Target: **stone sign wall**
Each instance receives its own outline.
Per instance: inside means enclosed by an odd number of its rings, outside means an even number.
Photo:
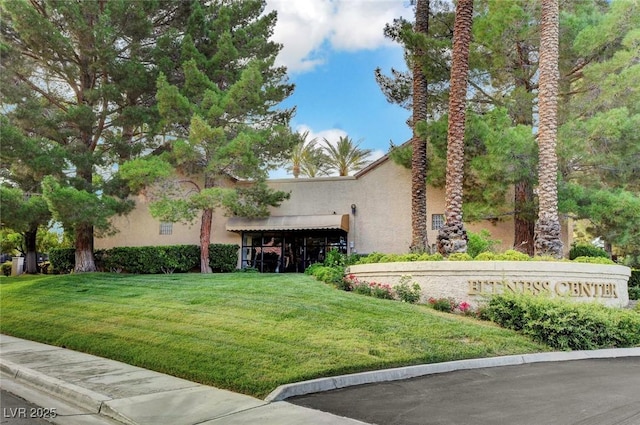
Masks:
[[[629,303],[627,284],[631,270],[626,266],[560,262],[514,261],[435,261],[433,262],[404,262],[355,265],[348,268],[347,273],[355,275],[360,280],[383,283],[393,285],[397,284],[402,276],[407,275],[422,288],[423,301],[429,298],[451,297],[458,301],[466,301],[476,307],[489,296],[508,292],[566,298],[575,301],[597,301],[609,306],[624,307]]]

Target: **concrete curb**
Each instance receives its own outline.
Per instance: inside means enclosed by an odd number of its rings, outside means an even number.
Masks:
[[[539,353],[455,361],[411,366],[323,378],[282,385],[278,387],[264,399],[268,402],[281,401],[291,397],[326,391],[359,385],[408,379],[433,374],[492,367],[509,366],[534,363],[606,358],[629,357],[640,357],[640,347],[632,348],[606,349],[562,352]]]
[[[104,402],[112,399],[107,396],[56,378],[48,376],[44,374],[16,364],[5,359],[0,359],[0,371],[9,375],[15,380],[29,385],[35,388],[55,396],[69,403],[93,413],[99,413]]]

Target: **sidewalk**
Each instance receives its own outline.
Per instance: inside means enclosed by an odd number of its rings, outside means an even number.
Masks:
[[[539,424],[540,412],[544,410],[558,419],[561,413],[572,414],[567,408],[567,395],[588,403],[595,413],[606,415],[609,421],[594,416],[583,424],[632,424],[640,420],[640,394],[636,390],[640,381],[640,347],[635,348],[529,354],[421,365],[323,378],[279,386],[264,400],[223,390],[91,355],[0,334],[0,387],[6,390],[20,388],[27,393],[21,397],[31,401],[29,392],[50,395],[40,406],[46,408],[54,408],[65,403],[76,406],[77,415],[56,418],[53,422],[66,425],[112,425],[117,422],[132,425],[222,425],[245,424],[274,425],[351,425],[368,423],[339,415],[347,415],[375,423],[410,423],[423,424],[427,416],[435,418],[435,407],[442,406],[441,418],[432,423],[463,424],[455,415],[469,408],[479,423],[514,425],[513,417],[520,417],[530,408],[531,424]],[[511,406],[513,416],[506,422],[496,422],[496,414],[508,415],[506,406]],[[602,368],[599,360],[619,363],[617,369]],[[520,392],[523,402],[520,406],[512,400]],[[593,387],[592,395],[586,396],[587,387]],[[73,409],[66,407],[57,410],[69,412]],[[282,401],[291,397],[293,403]],[[479,421],[483,414],[487,422]],[[591,377],[590,371],[598,371]]]
[[[347,425],[364,424],[362,422],[279,401],[271,403],[248,396],[195,383],[178,378],[87,354],[4,335],[0,335],[0,368],[3,388],[5,380],[26,384],[76,406],[87,412],[97,414],[130,425],[231,425],[236,424],[285,425],[290,424]],[[55,406],[41,406],[47,408]]]

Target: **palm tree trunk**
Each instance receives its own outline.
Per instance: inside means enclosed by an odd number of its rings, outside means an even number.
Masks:
[[[466,252],[468,238],[463,223],[463,211],[464,145],[466,98],[469,68],[469,49],[471,38],[471,29],[473,17],[473,0],[459,0],[456,8],[452,57],[452,62],[450,86],[448,127],[445,211],[445,225],[439,230],[438,241],[438,251],[445,256],[453,253]]]
[[[539,67],[539,130],[538,134],[539,156],[539,165],[538,170],[539,186],[538,190],[539,206],[538,220],[536,224],[535,247],[537,255],[550,255],[561,259],[563,252],[563,245],[560,238],[560,226],[558,214],[557,185],[557,176],[558,168],[556,151],[557,133],[557,105],[559,74],[558,68],[559,24],[559,11],[558,0],[546,0],[542,2],[540,54]]]
[[[424,252],[429,250],[427,231],[427,188],[426,183],[427,149],[426,140],[418,134],[416,127],[419,122],[427,120],[427,90],[428,86],[426,78],[422,70],[424,54],[420,48],[414,54],[412,67],[413,77],[413,106],[412,129],[412,159],[411,163],[412,185],[412,204],[411,208],[412,238],[410,250],[414,252]],[[416,33],[428,34],[429,0],[417,0],[416,9],[416,19],[414,29]]]

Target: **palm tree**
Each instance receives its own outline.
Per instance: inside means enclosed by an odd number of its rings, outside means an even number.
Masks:
[[[426,77],[422,69],[424,52],[420,47],[413,52],[412,62],[413,84],[413,114],[411,122],[412,130],[411,144],[412,148],[411,170],[412,178],[412,202],[411,206],[412,238],[410,250],[416,252],[426,252],[429,248],[427,233],[427,188],[426,184],[427,152],[426,140],[418,134],[416,127],[419,122],[427,120],[427,94],[428,86]],[[428,32],[429,6],[429,0],[416,0],[416,19],[413,30],[426,36]]]
[[[558,214],[557,178],[558,167],[556,151],[557,133],[557,106],[559,71],[559,9],[558,0],[544,0],[542,4],[540,31],[539,76],[539,92],[538,97],[539,119],[538,140],[539,154],[538,177],[538,198],[539,202],[538,217],[535,230],[535,250],[537,255],[550,255],[558,258],[562,257],[563,245],[560,238],[560,226]]]
[[[347,136],[339,138],[338,142],[334,145],[329,142],[325,137],[324,141],[325,143],[324,147],[328,162],[328,165],[331,170],[337,172],[339,176],[347,176],[350,172],[359,170],[365,166],[371,161],[367,158],[371,155],[372,150],[359,148],[359,142],[355,143]]]
[[[463,224],[462,215],[464,147],[466,98],[469,68],[469,50],[473,17],[473,0],[458,0],[455,14],[449,104],[447,152],[445,211],[445,225],[439,230],[438,241],[438,251],[444,255],[459,252],[466,252],[467,246],[467,234]]]
[[[292,151],[290,157],[290,162],[286,169],[293,174],[294,178],[298,178],[301,174],[312,178],[320,175],[324,175],[328,174],[327,167],[327,157],[319,146],[317,146],[317,139],[315,138],[308,141],[309,131],[294,134],[294,138],[298,140]]]

